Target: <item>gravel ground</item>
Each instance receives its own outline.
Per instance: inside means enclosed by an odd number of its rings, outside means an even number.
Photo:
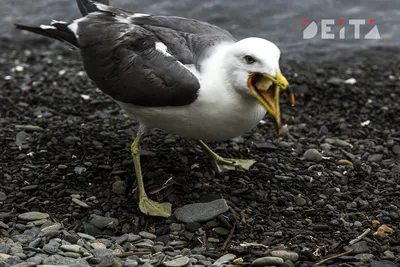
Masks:
[[[142,162],[147,190],[152,198],[173,203],[175,215],[167,219],[146,217],[138,211],[136,185],[130,154],[130,143],[137,127],[112,101],[97,90],[84,73],[77,53],[60,44],[44,41],[24,44],[0,40],[0,142],[0,266],[28,266],[53,265],[76,266],[163,266],[167,267],[240,265],[265,266],[311,266],[329,257],[344,253],[339,257],[323,262],[319,266],[361,266],[388,267],[400,265],[400,76],[399,50],[386,49],[369,50],[318,63],[318,57],[282,63],[282,71],[293,85],[297,95],[296,107],[292,109],[286,96],[282,100],[282,119],[287,126],[282,136],[277,136],[273,122],[268,117],[249,133],[229,141],[210,144],[221,155],[227,157],[252,158],[259,162],[247,173],[231,172],[221,176],[213,171],[207,158],[193,141],[155,130],[142,141]],[[358,240],[348,243],[363,234]]]

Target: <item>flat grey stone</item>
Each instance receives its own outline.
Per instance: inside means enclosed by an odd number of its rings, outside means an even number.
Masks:
[[[144,238],[153,240],[157,238],[157,236],[153,234],[143,231],[139,233],[139,237],[140,236]]]
[[[276,257],[282,258],[284,261],[289,260],[293,262],[296,262],[298,260],[299,256],[296,252],[281,250],[276,250],[271,252],[270,251],[270,255]]]
[[[223,264],[230,263],[236,258],[236,255],[229,253],[227,254],[226,254],[217,259],[214,263],[213,266],[219,266]]]
[[[252,262],[252,266],[262,267],[263,266],[274,265],[278,265],[278,266],[283,264],[284,262],[285,261],[281,258],[277,257],[271,257],[267,256],[269,257],[262,257],[257,259]]]
[[[184,256],[182,257],[177,258],[167,261],[163,262],[163,265],[167,267],[182,267],[188,264],[190,259],[188,257]]]
[[[308,149],[303,155],[306,160],[316,162],[320,162],[322,159],[322,155],[317,151],[319,150],[313,149]]]
[[[9,254],[11,250],[11,246],[7,244],[0,244],[0,253],[5,254]]]
[[[89,220],[89,223],[100,229],[104,229],[108,226],[117,226],[119,222],[118,219],[110,217],[106,217],[95,215],[96,216],[92,216]]]
[[[382,261],[373,261],[370,263],[370,267],[398,267],[398,265],[392,261],[384,260],[380,260]]]
[[[374,257],[374,255],[373,254],[365,253],[360,253],[362,254],[357,254],[356,257],[359,261],[366,262],[370,262]]]
[[[17,215],[19,216],[17,217],[22,220],[31,221],[40,220],[49,218],[49,214],[40,212],[28,212]]]
[[[60,243],[57,242],[53,240],[49,240],[51,241],[43,246],[43,251],[50,254],[55,254],[58,250],[60,246]]]
[[[189,204],[184,206],[177,209],[174,214],[176,218],[180,221],[187,223],[192,222],[202,222],[210,220],[219,215],[229,210],[229,208],[225,199],[218,199],[213,201],[205,203],[199,203]]]

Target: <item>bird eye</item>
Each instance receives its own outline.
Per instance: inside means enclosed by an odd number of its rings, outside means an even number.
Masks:
[[[252,64],[256,62],[254,61],[256,61],[254,57],[248,55],[247,54],[244,58],[247,64]]]

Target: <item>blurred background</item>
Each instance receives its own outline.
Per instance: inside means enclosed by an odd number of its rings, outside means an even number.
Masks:
[[[332,53],[357,50],[375,46],[397,46],[400,42],[400,0],[365,0],[361,1],[337,0],[282,0],[278,1],[266,0],[170,0],[111,0],[111,4],[120,7],[143,13],[147,13],[159,15],[172,15],[195,18],[215,24],[229,31],[238,39],[250,36],[257,36],[267,38],[281,46],[284,57],[305,57],[309,54],[320,54],[323,58],[332,56]],[[35,38],[42,38],[31,34],[27,34],[13,29],[12,23],[46,24],[52,19],[67,21],[80,17],[75,0],[37,0],[33,1],[19,0],[3,0],[0,12],[0,19],[1,37],[25,40]],[[343,26],[338,23],[339,19],[344,19],[346,28],[346,39],[324,40],[320,38],[320,28],[317,36],[313,39],[303,40],[303,31],[307,24],[303,24],[304,19],[315,21],[320,24],[321,19],[335,19],[337,25],[331,29],[338,36],[339,31]],[[368,22],[373,18],[378,27],[381,40],[354,40],[354,27],[348,24],[348,19],[364,19]],[[364,24],[361,28],[361,39],[373,26]]]

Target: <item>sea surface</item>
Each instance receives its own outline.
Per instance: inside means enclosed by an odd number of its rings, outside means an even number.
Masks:
[[[400,0],[394,0],[252,0],[111,0],[112,5],[142,13],[146,13],[158,15],[171,15],[194,18],[215,24],[229,31],[238,39],[253,36],[266,38],[274,42],[281,48],[283,56],[305,58],[311,54],[329,58],[343,51],[355,51],[366,48],[373,47],[377,49],[384,49],[390,46],[398,46],[400,42]],[[75,0],[3,0],[0,11],[0,37],[12,38],[17,40],[26,41],[38,37],[32,34],[26,34],[14,29],[11,23],[48,24],[52,19],[69,21],[80,16]],[[322,21],[328,19],[334,20],[334,25],[330,22],[325,22],[332,28],[326,32],[333,34],[333,39],[322,38]],[[355,35],[355,27],[349,24],[349,19],[357,19],[364,20],[365,24],[360,26],[359,39]],[[316,33],[315,37],[305,40],[303,34],[304,29],[315,21],[315,27],[307,35],[311,37]],[[365,35],[375,27],[373,38],[379,39],[365,39]],[[340,32],[344,32],[344,38],[340,39]]]

